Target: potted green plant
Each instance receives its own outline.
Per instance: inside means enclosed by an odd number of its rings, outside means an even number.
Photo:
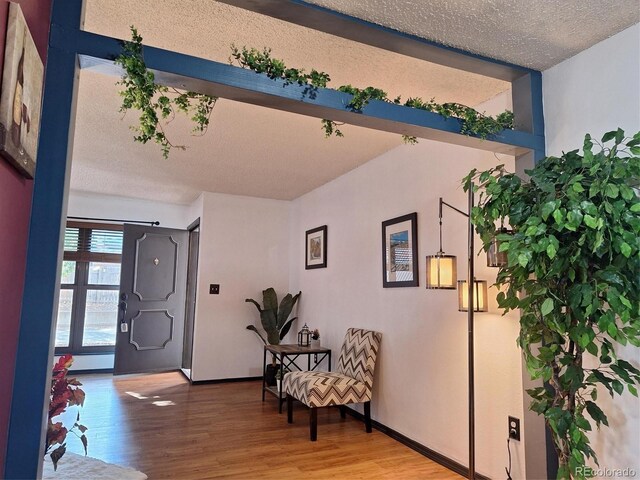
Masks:
[[[640,200],[638,196],[640,173],[640,132],[630,139],[620,129],[605,134],[598,149],[594,151],[594,142],[589,135],[585,137],[582,154],[575,150],[542,160],[528,174],[530,179],[524,180],[500,166],[481,173],[474,170],[464,181],[467,190],[473,180],[479,183],[479,203],[472,211],[472,220],[483,241],[484,249],[490,249],[497,223],[511,224],[512,233],[498,235],[500,251],[507,253],[508,264],[499,269],[496,285],[503,288],[497,296],[498,305],[506,311],[520,311],[520,330],[518,342],[523,351],[527,369],[533,379],[542,379],[545,386],[527,390],[532,399],[531,409],[544,417],[552,436],[559,461],[558,478],[580,479],[590,477],[589,458],[597,464],[596,453],[590,445],[588,433],[595,426],[608,425],[607,417],[598,403],[598,386],[603,387],[611,396],[622,395],[625,389],[635,397],[640,379],[640,370],[619,356],[619,345],[640,346]]]
[[[290,330],[292,324],[298,317],[289,318],[293,309],[301,294],[301,292],[295,295],[288,293],[283,297],[280,303],[278,303],[278,298],[274,289],[271,286],[263,291],[263,303],[262,307],[256,300],[246,298],[245,302],[253,303],[258,310],[263,331],[262,332],[252,323],[245,328],[256,333],[265,344],[278,345]],[[265,372],[265,379],[268,385],[275,386],[276,361],[275,357],[272,357],[272,364],[267,366],[267,372]]]
[[[319,347],[320,345],[320,333],[318,329],[314,329],[312,332],[311,337],[311,346],[315,347]]]

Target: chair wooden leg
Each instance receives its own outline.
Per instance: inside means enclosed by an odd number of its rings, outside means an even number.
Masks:
[[[371,434],[372,430],[371,416],[370,409],[370,401],[368,401],[364,403],[364,412],[365,420],[366,432]]]
[[[291,395],[287,394],[286,400],[287,404],[287,420],[289,424],[293,423],[293,398]]]
[[[317,439],[317,408],[310,408],[310,440],[312,441],[316,441]]]
[[[341,418],[344,419],[346,418],[346,407],[343,405],[339,405],[339,409]]]

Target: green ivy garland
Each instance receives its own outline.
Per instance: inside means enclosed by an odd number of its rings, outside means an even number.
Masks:
[[[176,89],[156,84],[154,74],[148,70],[144,61],[142,39],[135,27],[131,25],[132,40],[123,42],[123,52],[115,59],[115,63],[123,68],[124,73],[118,84],[125,88],[119,92],[123,98],[120,111],[125,113],[132,108],[140,112],[139,125],[130,127],[138,134],[133,137],[136,142],[146,143],[151,140],[160,145],[164,159],[168,157],[170,150],[174,148],[185,150],[187,146],[171,144],[159,120],[173,119],[177,111],[189,115],[194,123],[193,133],[202,135],[206,133],[217,97],[193,92],[182,92]],[[446,118],[452,117],[461,120],[461,133],[476,136],[484,139],[505,129],[513,129],[513,113],[507,110],[494,118],[483,114],[470,107],[457,103],[438,104],[433,99],[425,101],[418,97],[410,97],[403,104],[400,95],[391,101],[384,90],[370,86],[362,89],[349,85],[342,85],[336,90],[353,95],[348,107],[355,112],[361,112],[372,99],[437,113]],[[237,63],[240,67],[264,74],[273,79],[282,79],[288,84],[308,85],[314,88],[326,88],[330,81],[330,74],[313,69],[307,74],[304,69],[287,67],[283,60],[272,58],[270,49],[241,48],[231,45],[230,64]],[[321,125],[326,137],[344,137],[339,127],[345,124],[328,119],[321,119]],[[402,135],[405,143],[414,144],[418,142],[415,136]]]
[[[195,125],[192,133],[202,135],[206,133],[209,124],[211,113],[217,101],[217,97],[207,95],[194,92],[182,92],[176,89],[156,84],[153,72],[149,71],[144,63],[142,40],[135,27],[131,25],[132,41],[123,42],[123,52],[115,60],[115,64],[120,65],[124,70],[124,74],[118,84],[125,88],[119,92],[123,99],[120,111],[125,113],[132,108],[140,111],[139,125],[130,127],[137,133],[133,139],[144,144],[151,140],[160,145],[164,159],[168,158],[169,152],[173,147],[185,151],[186,145],[175,145],[169,141],[159,119],[173,119],[177,111],[190,116]]]
[[[336,90],[353,95],[348,107],[357,112],[361,112],[370,100],[378,100],[418,109],[437,113],[446,118],[453,117],[462,121],[461,133],[468,135],[473,135],[484,139],[505,129],[513,129],[513,113],[508,110],[499,114],[495,118],[485,115],[470,107],[454,102],[439,104],[433,99],[426,102],[418,97],[410,97],[403,104],[400,96],[390,101],[386,92],[378,88],[370,86],[362,89],[349,85],[342,85]],[[250,69],[258,73],[264,73],[272,79],[282,79],[289,83],[297,83],[301,85],[309,85],[315,88],[326,88],[330,80],[329,74],[314,69],[308,74],[302,69],[288,68],[282,60],[273,58],[270,49],[265,48],[261,51],[254,48],[243,47],[240,49],[233,45],[229,63],[237,63],[240,67]],[[338,127],[344,124],[327,119],[322,119],[322,127],[326,137],[336,136],[341,138],[343,134]],[[404,142],[413,144],[417,143],[417,137],[403,135]]]

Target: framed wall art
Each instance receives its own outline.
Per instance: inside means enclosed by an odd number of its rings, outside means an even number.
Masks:
[[[410,287],[419,285],[417,238],[417,214],[416,212],[382,222],[382,248],[383,282],[383,288],[400,287]]]
[[[327,225],[323,226],[306,231],[305,238],[305,269],[327,268]]]
[[[35,171],[40,122],[41,101],[44,69],[43,64],[18,3],[10,3],[4,59],[2,90],[0,97],[0,155],[13,165],[26,177],[33,178]]]

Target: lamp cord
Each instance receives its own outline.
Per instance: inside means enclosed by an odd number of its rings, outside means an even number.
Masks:
[[[507,480],[512,480],[511,473],[512,464],[510,446],[510,439],[508,436],[507,440],[508,454],[509,461],[509,465],[507,469],[505,466],[505,470],[507,475]]]
[[[443,202],[442,197],[440,197],[439,202],[439,253],[442,254],[444,253],[442,249],[442,224],[443,210],[442,206]]]

